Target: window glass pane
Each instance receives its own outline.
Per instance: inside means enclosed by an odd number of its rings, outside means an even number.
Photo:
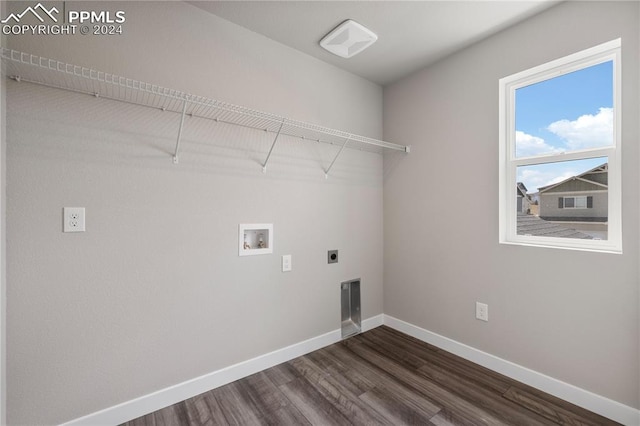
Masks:
[[[607,240],[608,226],[608,157],[599,158],[549,163],[517,167],[517,182],[516,186],[517,196],[517,235]]]
[[[613,61],[606,62],[520,88],[515,90],[515,157],[526,157],[610,146],[613,146]]]

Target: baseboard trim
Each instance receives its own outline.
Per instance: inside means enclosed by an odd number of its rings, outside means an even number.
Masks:
[[[104,425],[117,425],[158,410],[210,390],[224,385],[271,367],[333,344],[341,340],[341,331],[338,329],[263,355],[207,374],[111,407],[64,423],[65,426]],[[381,314],[362,321],[362,332],[367,331],[383,324],[384,316]]]
[[[226,384],[335,343],[341,340],[341,333],[338,329],[263,355],[207,374],[76,419],[63,424],[67,426],[100,425],[113,425],[120,424]],[[513,363],[464,344],[388,315],[381,314],[362,321],[362,332],[367,331],[383,324],[497,372],[618,422],[630,426],[640,425],[640,410],[633,408]]]
[[[628,426],[635,426],[640,425],[640,410],[636,409],[569,384],[490,354],[406,322],[385,314],[383,323],[387,326],[459,356],[477,364],[555,396],[593,412]]]

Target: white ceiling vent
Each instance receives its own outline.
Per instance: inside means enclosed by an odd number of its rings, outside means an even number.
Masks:
[[[374,43],[377,39],[377,35],[362,25],[352,20],[346,20],[325,36],[320,42],[321,47],[338,56],[345,58],[349,58],[359,53]]]

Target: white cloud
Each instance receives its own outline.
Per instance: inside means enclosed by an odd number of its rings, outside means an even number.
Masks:
[[[613,108],[600,108],[598,113],[594,115],[583,115],[572,121],[565,119],[554,122],[549,125],[547,129],[551,132],[564,139],[569,150],[575,150],[606,146],[611,145],[613,140]]]
[[[538,166],[530,166],[530,167],[519,169],[517,179],[518,182],[523,182],[527,188],[527,193],[533,193],[537,192],[538,188],[558,183],[576,175],[580,173],[573,170],[562,170],[561,172],[552,168],[546,167],[542,168]]]
[[[550,185],[561,182],[565,180],[578,175],[580,173],[571,171],[572,172],[564,172],[563,174],[552,177],[546,177],[546,182],[545,182],[541,185],[538,187],[542,187]]]
[[[546,143],[542,138],[525,133],[521,131],[516,131],[516,157],[525,157],[560,152],[563,150],[554,147]]]

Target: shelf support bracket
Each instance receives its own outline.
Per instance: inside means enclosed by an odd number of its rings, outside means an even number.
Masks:
[[[180,145],[182,133],[187,106],[187,100],[185,100],[183,104],[183,107],[181,117],[180,125],[177,138],[174,155],[173,157],[173,161],[174,165],[179,163],[179,158],[178,156]]]
[[[338,152],[329,166],[325,171],[325,179],[328,179],[328,175],[333,166],[340,155],[343,151],[347,144],[351,138],[351,136],[347,137],[349,138],[346,138],[343,144]]]
[[[281,133],[285,120],[283,119],[269,151],[264,163],[262,166],[262,173],[266,173],[267,164],[269,160],[277,141]]]

